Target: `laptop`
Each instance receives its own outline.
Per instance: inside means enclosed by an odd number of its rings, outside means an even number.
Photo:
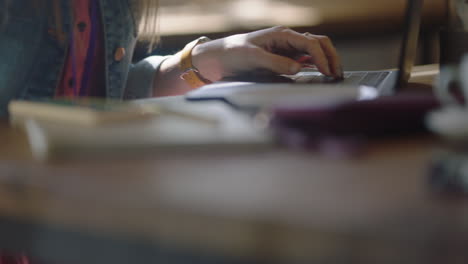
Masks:
[[[322,92],[326,94],[325,98],[338,97],[356,97],[361,91],[363,87],[372,87],[378,96],[390,95],[394,94],[407,85],[417,50],[420,25],[422,14],[423,0],[407,0],[403,35],[398,66],[396,70],[373,71],[345,71],[343,80],[337,81],[311,69],[304,69],[296,75],[285,75],[273,77],[256,73],[252,73],[234,77],[193,90],[185,95],[186,99],[191,101],[208,100],[222,100],[238,108],[252,108],[265,105],[265,98],[270,103],[279,96],[286,95],[290,96],[295,94],[306,99],[315,97]]]

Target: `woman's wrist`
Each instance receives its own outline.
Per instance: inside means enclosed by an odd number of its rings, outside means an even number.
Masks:
[[[194,47],[192,51],[192,62],[195,68],[199,71],[200,75],[209,80],[213,82],[221,80],[223,78],[222,71],[222,65],[220,62],[220,55],[216,54],[215,49],[213,49],[216,40],[200,44]]]

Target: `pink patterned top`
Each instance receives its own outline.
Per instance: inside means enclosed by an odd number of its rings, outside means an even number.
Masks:
[[[99,3],[95,0],[72,0],[73,6],[73,27],[70,31],[70,43],[68,53],[60,83],[56,92],[56,97],[99,96],[105,96],[104,59],[103,50],[104,52],[102,32],[102,27],[99,14]]]

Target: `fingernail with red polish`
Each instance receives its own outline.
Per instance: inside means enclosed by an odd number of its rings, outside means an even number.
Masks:
[[[304,64],[311,61],[311,57],[307,55],[304,55],[296,59],[296,63],[297,62],[301,64]]]

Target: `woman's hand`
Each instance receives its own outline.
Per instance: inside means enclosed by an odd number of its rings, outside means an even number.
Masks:
[[[212,81],[216,81],[225,77],[255,70],[267,70],[279,74],[294,74],[300,71],[304,59],[300,63],[295,60],[306,55],[307,63],[315,65],[320,72],[326,75],[341,78],[343,73],[339,57],[335,48],[329,38],[324,36],[307,33],[302,34],[285,27],[279,26],[250,33],[235,35],[201,44],[195,47],[192,52],[192,60],[194,65],[204,77]]]
[[[326,75],[342,79],[342,70],[340,60],[335,48],[328,37],[306,33],[302,34],[285,27],[274,27],[268,29],[257,31],[251,33],[235,35],[197,45],[192,51],[192,63],[199,71],[203,77],[214,82],[223,78],[245,73],[250,73],[257,70],[267,71],[279,74],[286,74],[290,75],[298,73],[304,63],[315,65],[319,71]],[[182,73],[179,67],[181,58],[180,52],[163,62],[156,74],[153,92],[153,96],[181,95],[194,88],[180,78]]]

